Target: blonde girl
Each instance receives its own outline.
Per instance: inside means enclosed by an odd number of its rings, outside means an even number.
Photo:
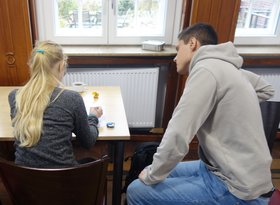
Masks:
[[[67,58],[63,53],[61,46],[52,41],[42,41],[37,43],[31,54],[29,64],[31,77],[29,81],[20,89],[12,91],[9,95],[9,101],[11,109],[11,114],[12,122],[14,127],[15,145],[16,150],[15,155],[15,161],[17,164],[34,167],[61,167],[72,166],[78,164],[74,157],[72,145],[72,132],[76,134],[76,137],[83,147],[89,148],[94,144],[98,135],[98,128],[97,130],[98,119],[102,114],[102,109],[94,110],[88,117],[83,100],[79,93],[65,89],[61,82],[66,72],[67,66]]]

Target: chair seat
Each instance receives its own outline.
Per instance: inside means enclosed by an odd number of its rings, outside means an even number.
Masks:
[[[269,205],[280,205],[280,191],[277,189],[276,189],[270,199]]]
[[[46,169],[44,168],[32,168],[17,165],[13,162],[2,159],[0,159],[0,175],[13,203],[19,205],[51,205],[75,205],[80,204],[87,205],[104,204],[104,200],[106,195],[107,169],[109,158],[106,156],[101,159],[91,162],[73,167],[65,168]]]

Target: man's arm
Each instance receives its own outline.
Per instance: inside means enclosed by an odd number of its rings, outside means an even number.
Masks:
[[[215,103],[216,99],[216,81],[210,72],[202,68],[201,68],[190,76],[187,80],[183,95],[182,95],[178,104],[174,111],[172,118],[169,122],[165,133],[162,139],[161,143],[153,157],[153,162],[150,166],[146,167],[139,177],[141,181],[148,185],[157,183],[164,180],[175,166],[185,157],[189,150],[189,144],[198,130],[207,118]],[[200,83],[202,82],[208,82],[206,83]]]
[[[252,72],[242,69],[240,69],[240,70],[249,81],[252,85],[256,92],[260,102],[268,100],[274,96],[275,91],[272,86],[271,84],[266,81],[260,76]]]

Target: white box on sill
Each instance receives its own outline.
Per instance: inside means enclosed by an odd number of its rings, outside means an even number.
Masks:
[[[162,51],[164,48],[165,42],[163,41],[150,40],[142,42],[142,49],[145,50],[158,51]]]

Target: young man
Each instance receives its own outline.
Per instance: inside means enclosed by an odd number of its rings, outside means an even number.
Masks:
[[[189,74],[184,91],[169,123],[160,145],[153,159],[153,163],[144,169],[136,180],[128,187],[127,196],[129,205],[149,204],[154,205],[185,204],[192,205],[233,205],[237,204],[256,205],[263,205],[268,203],[269,197],[273,189],[270,172],[271,158],[264,133],[259,103],[270,98],[274,93],[272,87],[257,75],[241,69],[243,61],[231,42],[216,45],[218,41],[216,31],[208,24],[198,23],[181,32],[178,37],[177,54],[174,60],[177,65],[177,73],[182,74]],[[196,134],[199,141],[200,161],[181,162],[189,150],[189,144]]]

